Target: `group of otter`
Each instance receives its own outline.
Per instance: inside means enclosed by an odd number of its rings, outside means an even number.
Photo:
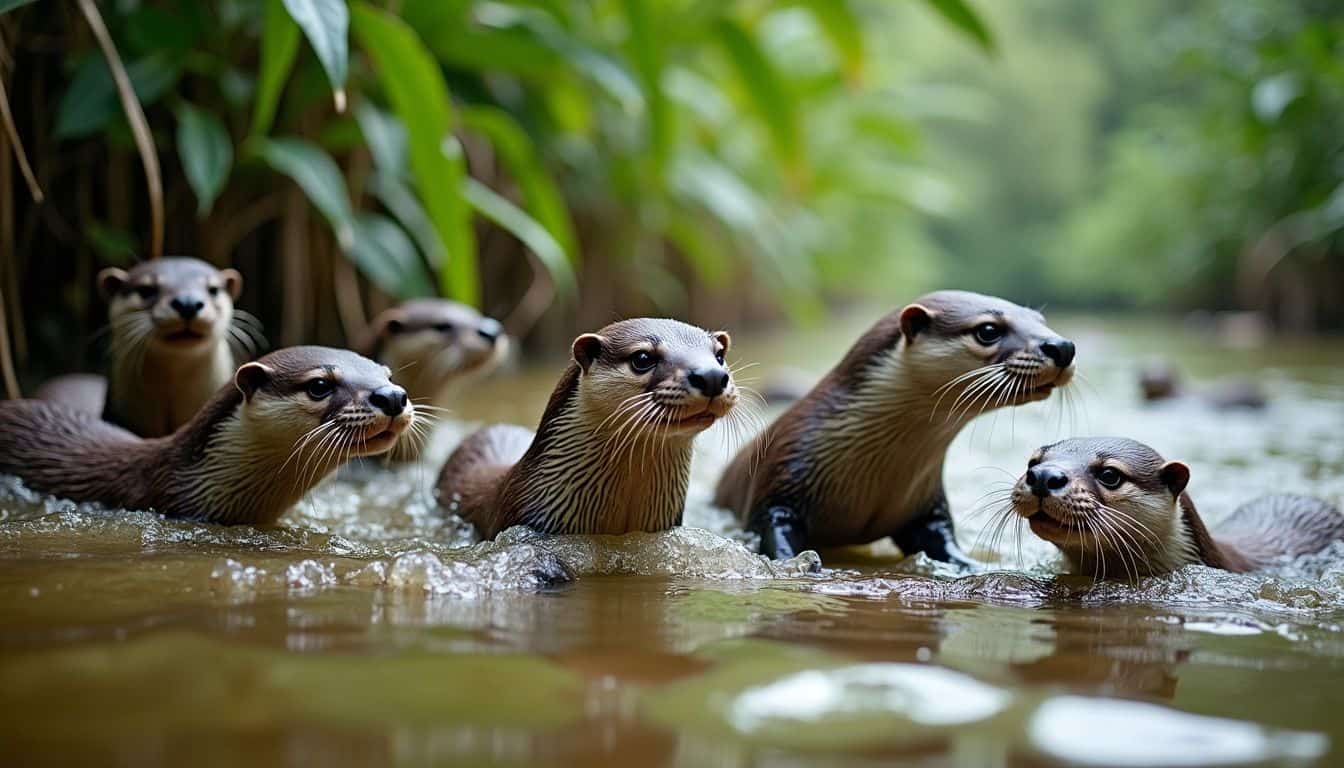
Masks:
[[[106,378],[73,374],[48,383],[35,399],[0,402],[0,473],[18,476],[32,489],[55,496],[222,524],[271,524],[334,469],[357,456],[415,456],[405,437],[416,430],[417,409],[433,408],[453,380],[494,368],[508,344],[500,324],[465,306],[442,300],[407,301],[375,319],[358,353],[316,346],[292,347],[251,360],[260,324],[232,306],[242,289],[242,275],[189,258],[156,260],[99,275],[110,313],[111,359]],[[903,551],[975,569],[979,564],[958,547],[942,478],[947,448],[966,423],[988,411],[1046,399],[1073,377],[1075,346],[1048,327],[1040,313],[997,298],[961,291],[934,292],[878,321],[816,385],[740,451],[721,476],[714,503],[737,513],[769,558],[787,558],[809,548],[857,545],[889,538]],[[666,530],[682,523],[694,437],[730,414],[740,396],[726,357],[731,338],[673,320],[640,318],[621,321],[574,339],[571,360],[549,399],[536,433],[513,425],[488,425],[461,442],[441,470],[435,489],[441,509],[469,521],[488,539],[517,524],[552,534],[611,534]],[[1011,508],[1037,536],[1057,547],[1075,570],[1103,577],[1154,575],[1195,563],[1233,571],[1252,571],[1284,556],[1315,552],[1344,537],[1344,515],[1324,501],[1300,496],[1268,496],[1237,509],[1216,532],[1206,528],[1186,491],[1190,470],[1137,442],[1120,438],[1076,438],[1039,448],[1012,489]]]

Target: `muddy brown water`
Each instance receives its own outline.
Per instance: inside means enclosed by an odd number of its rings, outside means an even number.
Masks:
[[[1211,521],[1258,493],[1284,489],[1344,498],[1344,344],[1329,342],[1280,343],[1250,351],[1221,348],[1197,334],[1121,319],[1057,323],[1077,337],[1084,380],[1072,386],[1073,396],[981,418],[949,454],[948,484],[963,542],[997,565],[992,572],[963,577],[918,558],[903,561],[888,547],[823,554],[823,574],[808,575],[806,561],[771,565],[753,554],[732,519],[706,502],[730,441],[710,432],[697,454],[686,530],[613,539],[541,539],[513,531],[500,543],[474,544],[469,530],[435,514],[423,491],[446,451],[472,425],[454,419],[441,424],[428,466],[391,473],[354,470],[325,485],[272,529],[231,529],[165,520],[150,513],[100,510],[33,496],[9,481],[0,488],[0,765],[623,765],[711,766],[1344,764],[1344,546],[1249,576],[1196,568],[1128,585],[1060,575],[1052,550],[1029,537],[981,535],[995,517],[983,498],[1021,470],[1032,447],[1069,434],[1125,433],[1193,466],[1192,493]],[[1136,365],[1157,353],[1179,362],[1197,385],[1220,377],[1255,374],[1272,398],[1263,412],[1218,412],[1196,402],[1141,408],[1133,381]],[[741,376],[763,380],[815,375],[839,357],[865,318],[787,337],[738,338],[737,358],[762,361]],[[559,370],[555,363],[503,374],[462,394],[455,411],[468,417],[534,423]],[[538,591],[531,568],[552,553],[582,574],[572,586]]]

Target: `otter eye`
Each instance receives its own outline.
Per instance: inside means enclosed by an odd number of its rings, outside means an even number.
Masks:
[[[158,295],[159,291],[158,287],[153,285],[141,285],[134,288],[135,294],[144,301],[148,301],[152,300]]]
[[[212,285],[207,288],[208,293],[211,297],[215,297],[219,295],[220,290],[219,286]]]
[[[305,390],[309,397],[315,400],[322,400],[330,396],[334,391],[336,387],[334,380],[326,378],[320,377],[310,380],[305,386]]]
[[[632,370],[638,374],[643,374],[652,370],[657,365],[657,359],[651,352],[640,350],[631,355],[628,362]]]
[[[1112,467],[1104,467],[1096,473],[1097,480],[1104,486],[1111,489],[1117,488],[1124,482],[1124,475],[1118,470]]]
[[[976,326],[973,330],[973,335],[977,342],[985,346],[991,346],[1000,340],[1003,335],[1003,331],[1002,327],[994,323],[987,322]]]
[[[725,356],[723,351],[717,351],[715,357],[716,360],[719,365],[725,365]]]
[[[451,333],[454,329],[453,324],[445,322],[436,324],[433,326],[435,330],[441,333]]]

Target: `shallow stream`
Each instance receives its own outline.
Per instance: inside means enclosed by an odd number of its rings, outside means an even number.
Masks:
[[[1344,344],[1318,341],[1229,350],[1198,334],[1122,318],[1055,323],[1077,340],[1082,377],[1070,397],[985,416],[964,432],[949,455],[947,483],[962,542],[997,568],[967,577],[884,546],[823,554],[823,573],[809,574],[810,556],[776,565],[752,554],[732,517],[706,503],[731,444],[715,431],[700,438],[685,528],[656,536],[544,539],[512,531],[500,542],[476,545],[465,526],[439,517],[425,492],[442,457],[474,424],[445,420],[424,465],[393,473],[354,469],[326,484],[272,529],[227,528],[166,520],[146,512],[111,512],[35,497],[10,480],[0,483],[0,761],[15,766],[68,764],[793,766],[942,765],[1211,765],[1344,764],[1344,545],[1252,576],[1195,568],[1131,584],[1060,575],[1055,553],[1025,530],[989,537],[995,510],[985,499],[1019,473],[1036,445],[1072,434],[1121,434],[1145,441],[1194,469],[1190,491],[1211,524],[1256,494],[1288,490],[1344,500]],[[836,360],[871,316],[804,333],[736,339],[736,357],[762,363],[741,374],[755,384],[817,375]],[[1149,408],[1139,404],[1134,372],[1154,354],[1178,363],[1197,388],[1221,377],[1254,375],[1271,400],[1264,411],[1217,411],[1195,399]],[[562,364],[555,362],[498,376],[463,393],[454,410],[470,418],[534,424]],[[539,591],[535,573],[557,557],[580,575],[570,586]]]

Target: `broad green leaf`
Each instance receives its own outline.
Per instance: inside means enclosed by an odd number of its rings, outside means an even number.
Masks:
[[[963,0],[926,0],[931,7],[961,31],[975,40],[987,51],[993,51],[995,47],[993,37],[977,13]]]
[[[348,68],[348,35],[350,15],[346,0],[282,0],[290,15],[303,31],[328,77],[334,92],[337,112],[343,112],[345,107],[345,86]]]
[[[22,6],[30,4],[35,0],[0,0],[0,15]]]
[[[423,207],[410,189],[402,180],[387,173],[375,173],[369,181],[369,189],[375,196],[410,234],[431,266],[436,269],[442,268],[445,252],[445,248]]]
[[[856,83],[862,79],[865,62],[865,53],[861,22],[852,6],[852,0],[801,0],[801,4],[813,16],[840,58],[846,78],[852,83]]]
[[[362,101],[355,107],[354,114],[365,142],[373,157],[375,167],[383,174],[401,178],[407,174],[407,138],[405,128],[397,118],[379,109],[366,101]]]
[[[410,238],[395,222],[379,214],[360,212],[353,219],[353,243],[348,253],[351,260],[361,272],[383,291],[400,300],[434,295],[433,284]]]
[[[577,291],[574,273],[563,249],[544,227],[515,204],[474,179],[466,178],[464,190],[465,197],[481,215],[511,233],[533,251],[549,272],[559,294],[571,297]]]
[[[344,180],[334,160],[314,144],[298,138],[278,138],[274,139],[255,139],[253,144],[258,155],[273,169],[289,177],[297,183],[313,204],[329,222],[343,251],[349,252],[354,243],[354,220]]]
[[[663,44],[664,30],[658,29],[655,20],[650,16],[653,9],[645,0],[624,0],[623,5],[628,30],[627,53],[633,60],[645,101],[647,127],[655,180],[660,184],[670,157],[675,136],[672,110],[662,82],[665,59]]]
[[[441,290],[449,297],[474,305],[479,303],[480,292],[475,239],[470,209],[462,195],[465,165],[460,147],[452,136],[452,114],[448,89],[441,70],[412,29],[391,14],[359,0],[352,5],[355,36],[374,63],[387,98],[407,131],[410,166],[421,199],[447,251],[447,261],[440,273]]]
[[[252,116],[251,131],[252,136],[264,136],[271,128],[282,91],[291,71],[298,47],[299,37],[299,28],[285,11],[281,0],[264,0],[265,6],[261,44],[260,67]]]
[[[750,33],[736,21],[724,17],[717,25],[718,36],[742,82],[745,91],[770,136],[773,149],[779,162],[784,165],[796,169],[804,167],[800,125],[796,102],[778,71]]]
[[[233,159],[233,146],[227,129],[219,118],[183,102],[178,108],[177,147],[186,177],[198,201],[198,215],[204,217],[210,210],[226,182],[231,170]]]
[[[97,55],[89,55],[77,70],[60,103],[54,132],[57,138],[76,138],[90,135],[104,128],[115,118],[123,114],[111,75],[103,58]],[[165,56],[153,55],[130,63],[126,69],[137,97],[142,105],[147,106],[157,101],[180,77],[180,69]]]
[[[572,220],[562,193],[543,162],[538,156],[531,138],[508,112],[494,107],[479,106],[463,108],[461,118],[464,126],[488,139],[502,162],[519,186],[525,208],[550,234],[560,245],[571,263],[578,263],[579,255]]]

